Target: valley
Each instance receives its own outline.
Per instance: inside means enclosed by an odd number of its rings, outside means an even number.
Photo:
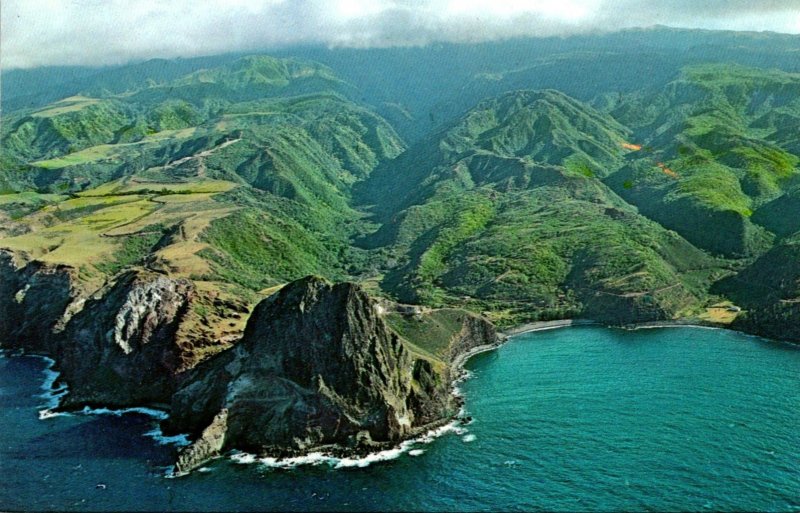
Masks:
[[[348,67],[353,50],[298,50],[296,55],[239,55],[134,64],[101,70],[36,91],[4,90],[0,146],[0,338],[3,347],[52,355],[71,390],[62,407],[156,405],[172,412],[171,430],[191,433],[194,443],[179,461],[187,472],[228,449],[294,454],[322,446],[383,447],[453,416],[457,409],[449,394],[455,363],[473,348],[497,343],[496,331],[538,321],[584,318],[613,327],[672,320],[725,327],[800,343],[800,66],[792,40],[776,34],[768,46],[755,36],[663,29],[570,39],[559,51],[547,39],[486,59],[505,43],[439,48],[430,52],[453,57],[453,67],[407,69],[405,50],[366,50]],[[333,340],[346,353],[347,379],[337,375],[323,340]],[[626,41],[645,37],[653,44],[649,61],[631,61]],[[248,417],[263,419],[270,436],[254,435]],[[377,345],[373,353],[348,344],[360,337]],[[258,391],[275,385],[283,395],[256,398]],[[25,84],[26,72],[20,71],[11,84]],[[247,356],[273,351],[275,359]],[[222,385],[243,394],[223,395]],[[308,357],[320,368],[303,368]]]

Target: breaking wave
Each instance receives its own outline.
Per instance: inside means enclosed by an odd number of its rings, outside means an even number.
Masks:
[[[60,400],[68,391],[66,385],[62,385],[58,387],[55,386],[60,373],[53,370],[55,363],[53,359],[46,357],[41,357],[47,364],[46,368],[42,371],[45,375],[45,379],[41,386],[43,393],[39,396],[46,401],[40,406],[43,408],[38,411],[39,419],[43,420],[60,416],[69,415],[65,412],[58,412],[52,411],[59,406]]]
[[[38,412],[38,417],[41,421],[57,417],[73,415],[68,412],[54,411],[58,408],[61,399],[68,391],[67,385],[55,387],[60,373],[53,370],[56,361],[48,357],[40,356],[48,365],[43,371],[45,378],[41,386],[43,393],[39,396],[46,401]],[[78,413],[86,415],[110,415],[119,417],[130,413],[145,415],[156,421],[162,421],[168,418],[168,414],[163,411],[151,408],[141,407],[135,407],[120,409],[102,408],[91,408],[87,406]],[[152,429],[144,434],[154,440],[160,445],[174,445],[180,447],[191,444],[187,434],[165,436],[157,423]]]
[[[157,426],[153,429],[143,434],[153,439],[160,445],[174,445],[180,447],[188,446],[191,443],[187,434],[181,434],[169,436],[163,434],[160,428]]]
[[[238,464],[258,464],[269,468],[290,469],[306,465],[315,466],[325,464],[335,469],[354,468],[363,468],[379,462],[394,460],[407,453],[411,456],[418,456],[426,452],[418,446],[428,444],[445,434],[450,433],[461,435],[467,430],[458,426],[459,421],[453,421],[445,425],[427,432],[419,437],[402,442],[397,447],[376,452],[359,457],[338,457],[322,452],[312,452],[302,456],[283,458],[275,458],[271,457],[259,458],[255,455],[243,452],[234,452],[229,459]]]
[[[136,407],[120,409],[98,408],[91,408],[87,406],[80,412],[89,415],[106,415],[121,416],[130,413],[137,413],[151,417],[156,420],[165,420],[168,418],[168,414],[164,411],[143,407]]]

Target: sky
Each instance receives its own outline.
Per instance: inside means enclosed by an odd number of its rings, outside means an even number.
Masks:
[[[478,42],[525,36],[557,36],[658,25],[677,27],[778,32],[800,34],[800,0],[391,0],[2,0],[0,7],[0,67],[7,69],[55,65],[110,65],[151,58],[189,57],[239,51],[266,50],[301,44],[354,47],[375,47],[421,45],[436,42]]]

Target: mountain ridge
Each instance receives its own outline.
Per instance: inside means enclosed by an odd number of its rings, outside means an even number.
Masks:
[[[292,454],[333,445],[357,452],[412,436],[413,429],[453,417],[452,364],[476,346],[492,346],[494,330],[539,320],[585,318],[614,326],[663,321],[695,322],[797,341],[797,226],[800,148],[794,135],[800,127],[800,69],[790,63],[776,71],[711,60],[669,56],[666,49],[685,46],[684,32],[657,31],[653,43],[659,72],[636,82],[647,62],[634,62],[616,77],[608,66],[632,56],[618,41],[653,36],[646,31],[608,37],[600,53],[586,53],[586,39],[571,40],[530,62],[517,50],[490,63],[490,51],[507,44],[431,48],[429,56],[456,55],[428,76],[404,73],[397,61],[386,61],[386,78],[367,74],[373,56],[417,55],[420,49],[365,51],[347,74],[338,74],[345,51],[328,53],[330,64],[311,62],[308,48],[291,60],[270,56],[219,57],[166,65],[149,80],[120,81],[123,91],[101,90],[108,79],[160,63],[104,71],[92,87],[35,106],[5,111],[0,137],[0,345],[50,355],[71,388],[61,407],[171,405],[170,430],[190,430],[194,444],[180,459],[184,471],[230,449]],[[783,64],[789,39],[747,35],[740,62],[764,53]],[[588,63],[605,70],[595,83],[581,79],[575,70]],[[730,34],[688,34],[690,40],[719,41],[730,55]],[[464,71],[436,80],[467,57],[477,58]],[[225,395],[234,382],[247,392],[239,399]],[[416,95],[396,92],[417,80]],[[555,41],[523,44],[546,50]],[[265,393],[275,385],[286,397]]]

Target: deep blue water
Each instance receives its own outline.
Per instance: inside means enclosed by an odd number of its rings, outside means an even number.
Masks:
[[[142,435],[153,428],[153,420],[135,413],[122,416],[75,415],[38,420],[46,362],[36,357],[0,357],[0,510],[583,510],[800,510],[800,348],[724,331],[687,328],[625,331],[583,326],[521,335],[495,352],[478,355],[467,364],[474,376],[461,385],[473,423],[461,434],[449,433],[428,444],[417,445],[425,453],[377,463],[365,468],[334,470],[327,464],[285,470],[218,460],[207,471],[172,480],[163,477],[176,449]]]

